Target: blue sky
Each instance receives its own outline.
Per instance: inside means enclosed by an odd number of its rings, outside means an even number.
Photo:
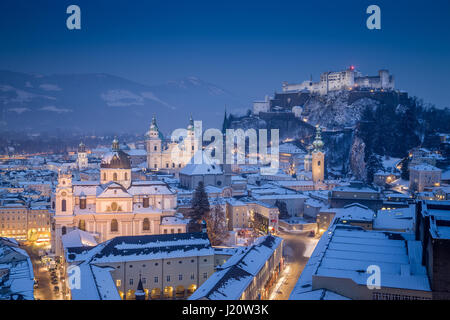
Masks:
[[[396,86],[439,106],[450,106],[450,0],[418,1],[320,1],[234,1],[155,1],[71,0],[45,1],[2,0],[0,4],[0,68],[16,71],[45,73],[110,73],[146,84],[156,84],[188,76],[195,76],[218,85],[240,96],[244,102],[281,90],[281,81],[302,81],[312,75],[316,81],[322,71],[341,70],[352,64],[364,74],[375,74],[379,68],[387,68],[396,76]],[[82,30],[70,31],[65,27],[66,7],[71,4],[80,5],[82,14]],[[375,3],[381,7],[381,30],[370,31],[366,27],[366,7]]]

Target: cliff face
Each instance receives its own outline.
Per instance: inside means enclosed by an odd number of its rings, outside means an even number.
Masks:
[[[314,138],[316,124],[324,128],[323,137],[325,145],[327,167],[339,171],[344,167],[348,169],[352,167],[350,163],[360,159],[360,145],[353,151],[354,139],[353,130],[361,118],[361,114],[366,107],[376,108],[380,103],[379,97],[372,99],[370,93],[359,93],[356,100],[353,92],[344,91],[330,93],[328,96],[310,95],[306,98],[302,96],[304,102],[303,111],[300,118],[296,118],[290,111],[293,99],[299,97],[284,97],[279,93],[274,101],[282,112],[273,112],[261,113],[257,116],[252,115],[235,119],[229,124],[229,128],[246,130],[250,128],[259,129],[279,129],[281,140],[288,139],[295,139],[304,147],[308,146]],[[389,96],[389,92],[380,97]]]
[[[354,127],[360,119],[362,111],[368,106],[374,108],[379,105],[379,101],[367,97],[363,97],[350,103],[350,91],[340,91],[338,92],[333,92],[326,96],[322,96],[314,95],[305,103],[302,117],[307,118],[308,122],[313,125],[319,125],[330,130],[338,130],[347,127]]]
[[[365,146],[364,142],[360,138],[356,136],[353,140],[351,147],[350,154],[350,168],[354,177],[359,180],[364,180],[366,176],[365,161],[364,162]]]

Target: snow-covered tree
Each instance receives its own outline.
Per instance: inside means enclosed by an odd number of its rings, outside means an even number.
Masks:
[[[207,226],[207,230],[208,236],[212,245],[219,245],[223,243],[227,239],[229,235],[227,226],[225,213],[221,206],[218,202],[213,208],[213,209],[206,213],[205,219]]]
[[[201,223],[205,216],[210,210],[210,206],[207,193],[206,193],[203,182],[199,182],[199,183],[194,192],[191,204],[191,209],[189,215],[191,219],[189,226],[189,230],[192,232],[197,232],[201,231]]]
[[[276,200],[275,204],[274,205],[278,208],[279,212],[279,217],[280,219],[284,219],[289,218],[289,216],[286,204],[284,201]]]

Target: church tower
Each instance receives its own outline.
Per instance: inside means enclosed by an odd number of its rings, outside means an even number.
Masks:
[[[157,125],[155,116],[153,116],[150,128],[147,134],[147,165],[148,169],[160,169],[162,166],[162,143],[163,137]]]
[[[115,138],[112,143],[111,152],[105,154],[102,159],[100,166],[100,182],[104,184],[112,181],[121,184],[124,188],[128,189],[131,184],[131,163],[129,155],[124,152],[125,151],[120,150],[119,141]]]
[[[311,170],[311,166],[312,158],[311,154],[312,148],[313,147],[309,146],[307,148],[307,154],[304,159],[304,171],[306,172],[310,172]]]
[[[55,192],[55,204],[54,227],[52,230],[52,250],[59,256],[64,255],[61,239],[61,237],[71,230],[73,226],[74,217],[73,213],[74,209],[72,186],[72,175],[71,171],[65,172],[58,171],[58,183]]]
[[[189,124],[187,128],[187,133],[185,145],[187,156],[187,162],[191,160],[194,155],[196,150],[195,149],[195,141],[194,122],[191,114]]]
[[[313,143],[312,162],[312,179],[315,184],[324,181],[324,159],[325,153],[324,155],[323,148],[324,144],[321,138],[321,130],[319,126],[317,126],[316,136]]]
[[[80,170],[84,169],[88,167],[88,160],[86,151],[86,147],[83,142],[80,142],[77,153],[77,166],[79,170]]]
[[[55,191],[56,196],[55,201],[55,215],[60,215],[64,216],[73,214],[72,191],[72,173],[69,171],[64,173],[60,171],[58,173],[58,183],[56,187],[56,193]]]

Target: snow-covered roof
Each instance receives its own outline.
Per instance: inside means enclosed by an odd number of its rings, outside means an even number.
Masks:
[[[411,205],[406,208],[399,208],[388,210],[379,210],[376,217],[373,222],[373,228],[379,230],[402,230],[406,232],[410,232],[414,231],[414,223],[415,209],[415,205]]]
[[[161,221],[161,225],[176,225],[187,224],[189,223],[189,219],[185,219],[173,216],[166,216],[168,217],[163,217]]]
[[[79,286],[74,285],[71,291],[71,296],[72,300],[121,300],[120,296],[118,292],[111,274],[112,269],[114,268],[97,266],[85,262],[78,265],[80,278]]]
[[[180,172],[180,174],[187,175],[204,175],[223,174],[222,169],[220,165],[215,160],[210,158],[201,150],[198,150],[194,156],[184,168]]]
[[[123,186],[117,183],[113,182],[110,182],[106,187],[99,195],[96,196],[99,198],[129,198],[133,196],[129,193],[127,191]]]
[[[127,150],[128,155],[131,156],[146,156],[147,154],[146,150],[144,149],[129,149],[131,150]]]
[[[106,263],[128,261],[136,261],[184,257],[213,255],[214,253],[206,233],[181,233],[177,234],[146,235],[142,236],[123,236],[117,237],[102,243],[87,251],[77,248],[68,248],[66,255],[68,261],[90,260],[90,263]]]
[[[10,241],[10,239],[0,238],[4,241],[0,241],[0,270],[4,270],[0,279],[1,284],[0,289],[0,300],[21,299],[30,300],[34,300],[34,276],[32,263],[26,251],[18,247],[15,243]]]
[[[78,229],[74,229],[61,237],[61,238],[64,248],[79,247],[90,247],[98,245],[94,237],[91,233]]]
[[[368,266],[376,264],[380,267],[381,277],[381,287],[405,289],[423,291],[431,291],[425,267],[421,265],[421,242],[414,240],[414,235],[410,234],[368,230],[357,227],[334,224],[321,238],[303,271],[289,298],[293,300],[301,299],[304,293],[313,291],[313,277],[328,277],[340,279],[350,279],[358,285],[366,286],[368,278],[371,274],[366,272]],[[334,286],[335,292],[339,294],[339,287]]]
[[[205,299],[216,300],[238,300],[254,278],[260,271],[268,259],[272,256],[274,252],[282,243],[282,238],[269,235],[257,239],[253,245],[240,250],[226,261],[222,266],[218,267],[218,271],[209,277],[189,298],[189,300]]]
[[[428,164],[420,164],[409,168],[410,170],[421,171],[432,171],[441,172],[442,170],[438,168]]]

